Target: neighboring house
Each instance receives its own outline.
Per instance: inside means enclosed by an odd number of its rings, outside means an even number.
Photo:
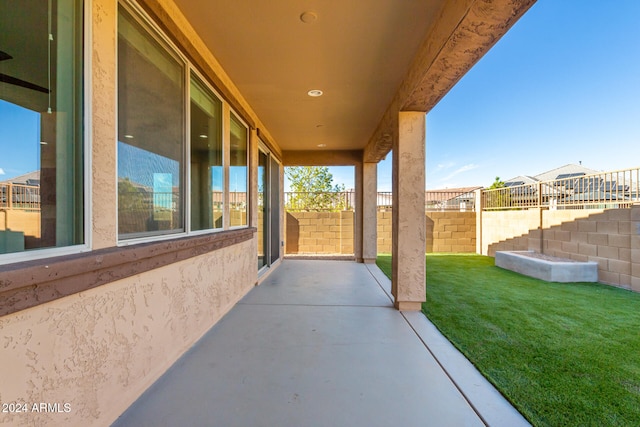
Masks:
[[[377,163],[393,149],[393,218],[404,225],[424,220],[426,114],[536,1],[532,0],[454,1],[377,1],[315,2],[312,12],[306,2],[250,0],[213,2],[184,0],[69,0],[53,2],[16,1],[0,13],[1,107],[24,115],[26,119],[5,121],[0,140],[0,169],[20,160],[37,160],[40,176],[39,233],[29,238],[18,222],[0,234],[0,310],[2,353],[0,392],[3,402],[71,402],[74,411],[42,419],[51,415],[1,414],[8,424],[109,425],[208,330],[273,269],[281,265],[283,232],[283,166],[354,165],[356,172],[355,258],[360,262],[376,261]],[[424,270],[425,232],[401,226],[395,232],[393,288],[395,308],[419,311],[426,295]],[[152,189],[155,197],[144,199],[134,181]],[[222,197],[213,199],[211,189],[222,190]],[[23,244],[1,245],[8,237]],[[27,135],[19,142],[4,135]],[[119,198],[119,187],[132,197]],[[0,225],[8,219],[0,208]]]
[[[596,174],[600,172],[600,171],[585,167],[580,164],[569,164],[535,175],[535,179],[539,181],[545,181],[561,179],[574,176],[581,176],[585,175]]]
[[[475,202],[475,191],[482,188],[481,186],[472,187],[450,188],[439,190],[427,190],[425,193],[425,206],[427,210],[473,210]]]
[[[29,173],[17,176],[4,180],[0,181],[0,184],[18,184],[23,185],[36,186],[40,185],[40,170],[29,172]]]
[[[40,199],[40,194],[39,190],[40,182],[40,170],[25,174],[0,181],[0,208],[7,207],[35,210],[39,209]],[[5,217],[6,224],[8,222],[7,216]],[[11,185],[11,191],[9,191],[9,185]]]
[[[510,186],[514,186],[528,184],[534,183],[539,181],[534,177],[521,175],[510,179],[504,182],[505,186],[509,187]]]
[[[523,175],[518,176],[505,181],[504,180],[506,186],[513,186],[533,183],[543,181],[549,181],[559,179],[563,179],[568,177],[595,174],[599,173],[599,171],[585,167],[579,164],[569,164],[549,170],[533,176]]]
[[[605,173],[577,164],[569,164],[532,176],[518,176],[505,181],[505,187],[513,187],[510,193],[511,201],[525,202],[529,200],[537,200],[538,187],[528,184],[540,184],[541,202],[553,206],[559,199],[565,203],[591,203],[629,200],[629,185],[617,182],[617,175],[613,173]]]

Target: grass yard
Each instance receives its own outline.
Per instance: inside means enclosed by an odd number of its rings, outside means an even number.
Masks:
[[[640,426],[640,294],[598,284],[562,284],[545,282],[495,267],[493,258],[478,255],[430,254],[426,256],[427,280],[427,303],[423,305],[423,312],[438,328],[512,403],[534,426]],[[391,276],[391,256],[378,256],[378,265],[387,275]]]

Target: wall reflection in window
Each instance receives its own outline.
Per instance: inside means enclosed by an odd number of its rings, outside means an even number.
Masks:
[[[34,249],[69,246],[84,243],[83,175],[82,76],[82,1],[67,0],[50,2],[1,2],[0,7],[0,116],[0,255]]]

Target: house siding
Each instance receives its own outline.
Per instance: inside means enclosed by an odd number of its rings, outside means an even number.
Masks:
[[[118,274],[96,287],[88,281],[84,290],[0,316],[0,342],[3,362],[0,366],[0,395],[2,403],[16,402],[57,404],[70,411],[35,413],[4,413],[0,418],[1,426],[44,425],[92,426],[109,425],[125,410],[186,351],[257,283],[257,235],[252,233],[251,238],[205,253],[193,248],[187,259],[175,258],[165,254],[162,262],[131,275]],[[89,259],[95,250],[119,251],[117,234],[116,91],[117,0],[93,0],[85,4],[91,9],[86,13],[87,44],[85,64],[87,68],[86,96],[88,171],[90,193],[87,215],[90,224],[87,240],[88,252],[76,255]],[[181,33],[168,35],[181,44],[189,42],[189,49],[198,53],[198,64],[245,119],[263,129],[263,140],[280,152],[249,106],[172,1],[150,1],[140,2],[156,19],[165,19],[158,24],[165,29],[178,28]],[[46,258],[28,262],[27,269],[48,268]],[[85,263],[88,278],[93,264]],[[255,187],[254,170],[249,188]],[[256,141],[251,140],[251,150],[256,150]]]

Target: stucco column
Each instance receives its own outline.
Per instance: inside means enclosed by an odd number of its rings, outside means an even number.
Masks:
[[[354,165],[355,173],[355,195],[354,242],[354,256],[357,262],[361,263],[364,262],[363,255],[363,179],[363,162],[359,162]]]
[[[109,0],[95,0],[91,3],[92,46],[90,57],[92,87],[89,111],[84,113],[91,116],[91,178],[91,245],[93,250],[116,246],[117,240],[117,187],[116,178],[117,173],[116,144],[117,137],[116,128],[117,109],[116,100],[116,92],[117,68],[116,64],[117,26],[117,2]]]
[[[229,180],[230,174],[229,170],[230,158],[230,151],[228,146],[223,151],[223,180],[224,184],[223,191],[223,229],[227,231],[230,227],[230,215],[229,190]],[[222,128],[226,134],[225,133],[223,141],[228,141],[230,137],[229,133],[231,124],[230,117],[231,111],[228,103],[222,103],[222,116],[223,126]]]
[[[392,168],[393,208],[392,237],[392,293],[395,299],[395,307],[400,310],[420,310],[422,302],[426,301],[426,289],[425,280],[426,276],[425,257],[426,238],[425,201],[425,154],[426,114],[422,112],[399,112],[397,131],[393,140],[393,163]]]
[[[482,201],[482,189],[478,189],[473,193],[475,193],[474,197],[475,197],[474,207],[476,214],[476,254],[482,254]]]
[[[375,263],[377,255],[377,163],[363,163],[362,196],[362,257],[364,263]]]
[[[257,205],[258,195],[258,141],[257,130],[252,128],[249,134],[249,182],[248,189],[249,193],[247,218],[249,227],[258,227],[258,207]],[[253,241],[257,242],[257,232]],[[257,243],[256,245],[256,252],[257,250]]]

